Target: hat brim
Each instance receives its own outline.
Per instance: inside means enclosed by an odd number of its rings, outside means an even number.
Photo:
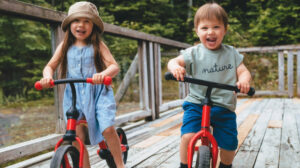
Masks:
[[[103,22],[100,17],[91,13],[87,12],[77,12],[67,16],[63,21],[61,26],[63,31],[65,32],[66,31],[68,26],[71,22],[77,18],[80,18],[81,17],[90,19],[94,24],[94,25],[98,27],[100,31],[101,34],[104,30]]]

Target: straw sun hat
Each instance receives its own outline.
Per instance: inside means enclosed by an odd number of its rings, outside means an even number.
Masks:
[[[64,19],[61,26],[62,26],[63,31],[66,31],[67,28],[70,23],[75,19],[81,17],[87,18],[91,20],[94,24],[94,25],[98,27],[100,31],[100,33],[102,33],[104,29],[103,22],[100,17],[96,6],[92,3],[83,1],[81,2],[77,2],[70,6],[68,13],[68,16],[65,18]]]

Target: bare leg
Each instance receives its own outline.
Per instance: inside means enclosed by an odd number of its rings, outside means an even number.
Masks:
[[[87,127],[83,125],[80,124],[76,126],[76,134],[84,144],[85,140],[87,132]],[[89,155],[87,150],[85,146],[84,147],[84,151],[83,164],[83,168],[90,168]],[[79,152],[80,150],[80,146],[78,142],[76,140],[73,144],[78,150]]]
[[[106,142],[112,154],[117,167],[118,168],[125,168],[125,166],[123,162],[122,156],[122,152],[120,146],[121,145],[120,142],[119,138],[115,129],[113,126],[110,127],[104,130],[103,134],[104,138],[105,136]]]
[[[221,162],[226,165],[231,165],[233,161],[235,154],[235,150],[233,151],[226,150],[221,148],[220,150],[220,154]]]
[[[180,149],[180,157],[181,163],[186,164],[187,164],[187,151],[188,145],[191,139],[195,134],[196,133],[186,133],[188,134],[184,134],[181,138]]]

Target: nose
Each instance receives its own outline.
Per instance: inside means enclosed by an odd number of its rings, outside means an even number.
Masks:
[[[208,34],[213,34],[213,29],[208,29]]]

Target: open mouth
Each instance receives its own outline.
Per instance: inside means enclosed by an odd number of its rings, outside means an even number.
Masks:
[[[207,38],[206,40],[209,42],[216,42],[217,39],[215,38]]]
[[[76,34],[77,33],[82,35],[86,33],[86,31],[82,30],[76,30]]]

